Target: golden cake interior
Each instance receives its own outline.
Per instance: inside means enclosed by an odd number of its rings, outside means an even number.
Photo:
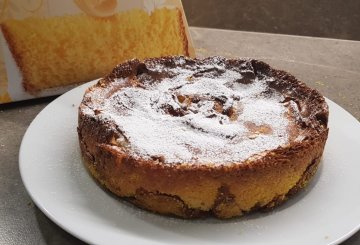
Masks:
[[[124,12],[120,12],[108,17],[99,18],[84,14],[47,17],[31,17],[21,20],[12,19],[4,21],[1,25],[2,31],[23,78],[23,84],[26,91],[35,94],[41,90],[88,81],[104,76],[110,72],[115,65],[128,59],[135,57],[142,58],[169,55],[190,55],[188,47],[189,40],[186,35],[181,10],[177,8],[162,8],[154,10],[151,14],[143,10],[135,9]]]
[[[79,135],[81,150],[87,166],[93,176],[109,190],[141,207],[159,213],[191,218],[212,214],[220,218],[230,218],[261,208],[271,208],[283,202],[289,196],[305,186],[314,174],[320,161],[328,134],[327,122],[328,110],[325,100],[316,90],[311,89],[286,72],[273,69],[265,63],[255,60],[227,59],[220,57],[213,57],[202,60],[176,56],[171,57],[148,59],[144,61],[132,60],[116,67],[111,74],[87,90],[79,109]]]

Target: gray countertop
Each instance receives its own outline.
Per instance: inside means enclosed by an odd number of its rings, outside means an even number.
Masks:
[[[288,71],[318,90],[325,96],[329,98],[350,112],[356,119],[360,120],[360,41],[353,41],[269,34],[199,28],[192,27],[191,33],[199,57],[215,55],[221,55],[229,57],[251,57],[263,60],[275,67]],[[18,154],[21,141],[26,129],[37,114],[55,98],[48,98],[21,102],[5,105],[0,105],[0,195],[0,244],[83,244],[81,241],[64,231],[45,216],[34,204],[27,193],[21,180],[18,165]],[[342,244],[349,245],[360,244],[360,232],[358,232]]]

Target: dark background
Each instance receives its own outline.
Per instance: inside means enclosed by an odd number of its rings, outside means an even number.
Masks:
[[[355,40],[360,40],[360,0],[182,0],[186,15],[190,26],[217,28],[248,31],[275,33],[333,38]]]

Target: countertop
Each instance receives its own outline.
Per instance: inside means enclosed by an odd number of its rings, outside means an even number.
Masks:
[[[359,121],[360,119],[360,41],[353,41],[284,35],[210,29],[192,27],[191,32],[198,56],[201,57],[215,55],[221,55],[229,57],[250,57],[260,59],[267,62],[277,68],[288,71],[338,104],[349,112]],[[27,193],[21,179],[18,166],[18,154],[22,138],[28,126],[38,113],[56,97],[19,102],[6,105],[0,105],[0,195],[0,244],[84,244],[81,241],[64,231],[50,220],[36,207]],[[358,232],[342,244],[349,245],[360,244],[360,232]]]

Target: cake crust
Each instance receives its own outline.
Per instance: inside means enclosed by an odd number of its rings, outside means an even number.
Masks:
[[[324,99],[316,90],[311,89],[291,75],[286,72],[274,69],[262,62],[255,60],[227,59],[219,57],[213,57],[201,60],[176,56],[157,59],[149,59],[142,62],[138,60],[132,60],[118,66],[105,78],[92,87],[88,89],[79,108],[79,122],[78,131],[81,150],[85,164],[92,176],[109,190],[118,196],[126,198],[137,206],[157,213],[174,215],[185,218],[193,218],[211,215],[220,218],[229,218],[242,215],[253,210],[272,208],[284,202],[287,198],[306,186],[310,179],[315,174],[321,158],[328,134],[327,122],[328,118],[328,108]],[[251,80],[258,76],[267,76],[273,78],[268,84],[269,88],[282,95],[285,103],[290,100],[295,101],[299,109],[298,118],[293,117],[288,142],[273,149],[266,150],[242,160],[222,163],[200,162],[183,162],[169,163],[162,157],[140,157],[133,154],[117,141],[124,132],[114,126],[114,122],[101,120],[97,116],[103,112],[97,110],[95,105],[105,98],[101,98],[95,93],[109,87],[114,92],[133,85],[127,83],[140,74],[149,73],[148,67],[155,64],[161,67],[168,67],[204,64],[213,64],[214,60],[225,63],[232,67],[247,67],[242,76]],[[125,79],[124,85],[119,86],[114,83],[118,79]],[[160,81],[163,79],[161,73],[157,75]]]

